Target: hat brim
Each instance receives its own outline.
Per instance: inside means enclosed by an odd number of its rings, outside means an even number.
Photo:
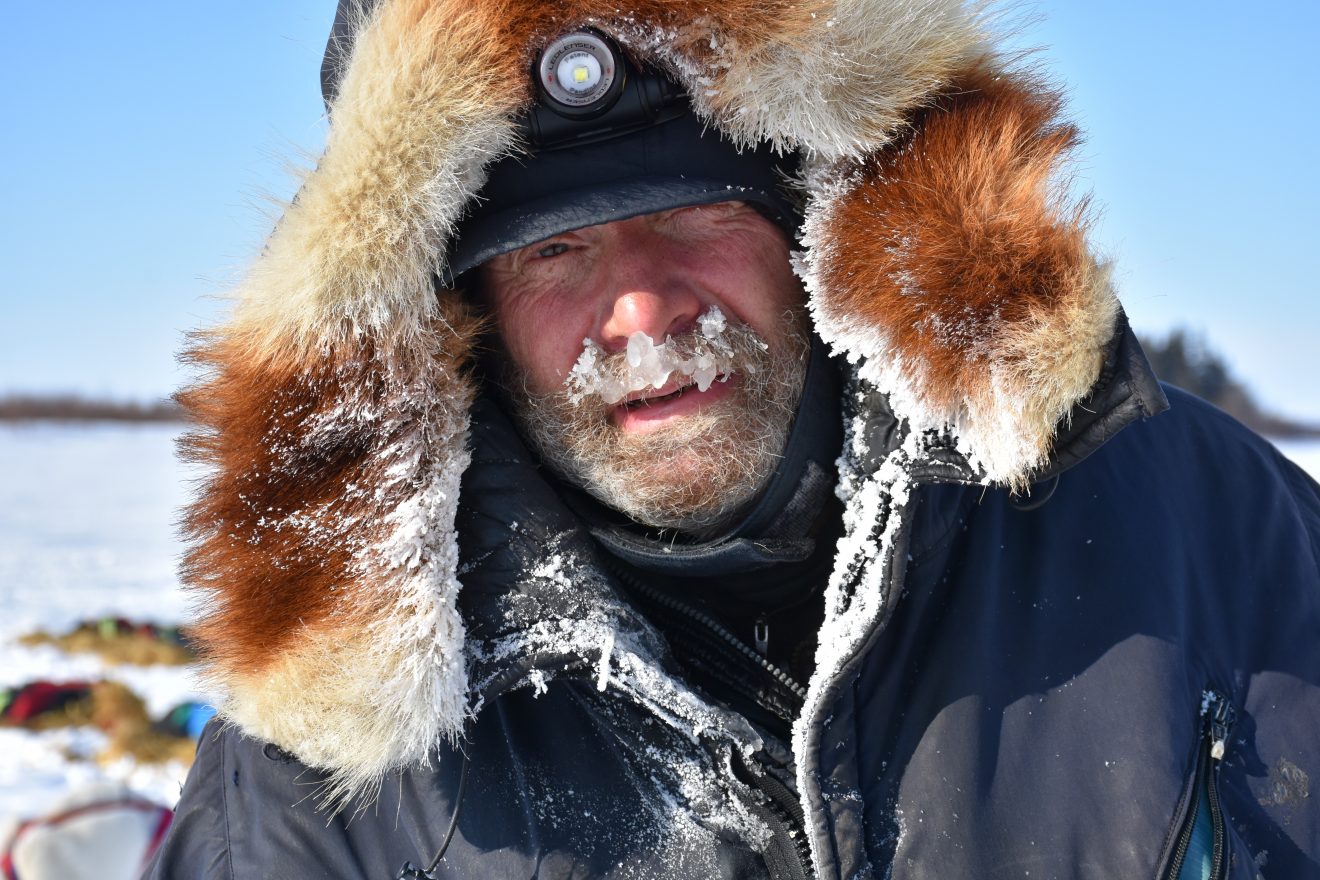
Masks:
[[[536,199],[466,224],[451,251],[448,273],[452,280],[492,258],[569,231],[677,208],[737,201],[752,203],[791,237],[798,223],[792,209],[778,193],[760,187],[734,184],[718,181],[654,176],[599,184]]]
[[[751,202],[794,238],[800,218],[783,189],[796,167],[795,157],[777,155],[768,145],[740,148],[687,112],[665,122],[582,143],[512,155],[495,163],[470,213],[461,223],[448,252],[448,282],[492,258],[565,232],[674,208],[738,200]]]

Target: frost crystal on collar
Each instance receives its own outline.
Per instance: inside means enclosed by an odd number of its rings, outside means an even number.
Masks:
[[[643,330],[629,336],[623,359],[611,358],[591,339],[583,339],[584,349],[565,381],[571,402],[578,403],[585,397],[597,396],[607,405],[617,404],[630,393],[651,388],[660,389],[675,375],[691,379],[703,393],[717,380],[727,379],[735,367],[733,349],[724,335],[728,327],[727,320],[718,307],[712,306],[697,318],[698,331],[676,340],[671,336],[658,346]]]

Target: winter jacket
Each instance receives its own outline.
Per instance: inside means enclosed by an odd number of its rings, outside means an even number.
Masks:
[[[383,0],[359,26],[338,85],[327,149],[238,294],[233,317],[192,352],[209,373],[183,400],[202,426],[189,447],[213,472],[187,519],[194,541],[184,574],[210,605],[195,631],[223,707],[207,733],[151,877],[392,877],[444,849],[435,877],[1163,877],[1176,868],[1200,792],[1208,793],[1220,877],[1320,876],[1320,815],[1308,787],[1320,760],[1320,490],[1261,440],[1194,399],[1155,384],[1119,309],[1106,271],[1086,250],[1084,216],[1052,195],[1051,175],[1076,138],[1048,88],[986,54],[975,16],[956,3],[635,5],[629,9]],[[483,163],[513,147],[512,119],[527,99],[520,51],[586,21],[674,73],[712,127],[743,143],[767,140],[805,154],[802,271],[816,332],[847,364],[836,491],[844,508],[811,681],[773,683],[729,648],[730,669],[794,719],[786,739],[692,677],[580,518],[569,509],[467,369],[480,330],[460,291],[432,290],[451,228],[479,185]]]
[[[334,815],[317,807],[325,777],[274,746],[222,727],[205,736],[172,833],[151,877],[393,877],[406,861],[426,865],[458,813],[455,834],[435,877],[865,877],[1168,877],[1201,780],[1213,781],[1216,849],[1226,877],[1314,877],[1320,832],[1308,782],[1317,757],[1314,719],[1320,696],[1315,536],[1320,533],[1320,489],[1260,439],[1191,396],[1173,392],[1170,412],[1127,429],[1038,489],[1048,500],[961,484],[937,455],[919,468],[903,517],[905,571],[861,634],[862,650],[821,689],[829,694],[800,725],[794,746],[809,743],[795,782],[817,801],[796,811],[766,795],[771,754],[786,744],[760,742],[744,720],[689,693],[619,694],[612,676],[661,676],[674,665],[666,645],[609,582],[610,572],[577,523],[550,523],[527,514],[557,505],[527,454],[491,411],[480,418],[468,488],[482,500],[459,520],[486,538],[478,586],[464,606],[485,690],[461,747],[440,749],[430,764],[389,776],[379,790]],[[1122,392],[1102,388],[1091,402],[1101,403],[1067,451],[1079,456],[1161,397],[1158,387],[1124,375]],[[501,589],[543,542],[555,548],[538,575]],[[819,862],[803,875],[792,832],[809,830]],[[892,417],[877,398],[866,429],[875,436],[894,431]],[[709,727],[695,742],[687,738],[677,710]],[[526,630],[544,623],[553,631],[533,649]],[[745,828],[729,798],[766,826]],[[1250,518],[1222,514],[1231,505],[1255,512]],[[1126,337],[1123,355],[1139,366],[1139,355]],[[528,524],[511,540],[508,521]]]

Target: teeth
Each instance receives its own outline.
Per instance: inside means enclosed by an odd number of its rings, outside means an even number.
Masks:
[[[653,404],[675,398],[681,395],[689,386],[682,386],[674,391],[659,397],[642,398],[629,402],[626,406],[634,407]]]

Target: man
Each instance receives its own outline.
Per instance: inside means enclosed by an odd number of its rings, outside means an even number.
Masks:
[[[1168,408],[1084,239],[1084,216],[1051,197],[1051,177],[1076,138],[1048,88],[987,52],[978,17],[957,3],[531,5],[387,0],[342,4],[325,66],[332,127],[326,150],[238,294],[233,317],[193,352],[210,374],[182,398],[202,426],[188,447],[214,470],[188,520],[195,542],[184,573],[209,602],[199,633],[225,720],[205,735],[170,836],[150,872],[153,877],[1307,877],[1320,871],[1320,818],[1308,788],[1320,758],[1320,588],[1317,578],[1320,491],[1292,465],[1228,418],[1175,391]]]

